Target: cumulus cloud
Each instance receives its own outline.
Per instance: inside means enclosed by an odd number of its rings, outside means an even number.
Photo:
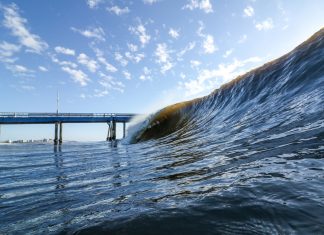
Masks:
[[[78,65],[70,61],[62,61],[58,59],[53,55],[52,54],[51,58],[53,62],[62,66],[66,66],[74,68],[77,68],[78,66]]]
[[[38,66],[38,69],[43,72],[47,72],[48,70],[46,67],[42,66]]]
[[[117,52],[115,52],[115,60],[119,62],[123,67],[127,66],[128,62],[121,53]]]
[[[254,14],[254,10],[252,6],[247,6],[243,11],[243,16],[246,17],[252,17]]]
[[[203,22],[200,21],[199,23],[200,25],[197,31],[197,35],[202,38],[203,38],[202,47],[203,49],[205,54],[212,54],[218,50],[217,46],[215,45],[214,38],[212,35],[208,34],[204,34],[203,31],[204,30],[204,26]]]
[[[151,5],[159,1],[160,0],[143,0],[144,4],[148,4]]]
[[[177,39],[179,36],[179,32],[176,30],[172,28],[169,29],[169,34],[172,38]]]
[[[143,81],[148,80],[152,80],[151,74],[151,70],[149,69],[147,69],[149,68],[145,66],[143,69],[143,73],[140,75],[139,79]]]
[[[265,31],[272,29],[274,27],[273,20],[270,18],[267,19],[261,22],[255,24],[256,29],[260,31],[264,30]]]
[[[103,65],[105,66],[106,71],[113,73],[117,72],[118,70],[115,66],[108,62],[104,56],[104,55],[103,51],[98,48],[96,48],[96,47],[92,45],[91,47],[95,53],[98,61]]]
[[[127,71],[123,71],[123,73],[124,77],[128,80],[131,80],[131,74]]]
[[[21,46],[17,45],[4,41],[0,43],[0,62],[8,63],[12,63],[16,61],[16,58],[13,58],[14,54],[15,54],[20,51]]]
[[[174,66],[171,61],[170,52],[168,49],[166,44],[164,43],[160,43],[159,45],[158,43],[155,52],[155,56],[157,57],[156,62],[161,65],[161,73],[165,74],[164,73],[169,70]]]
[[[233,53],[234,49],[233,48],[228,50],[223,54],[223,57],[226,58],[228,57]]]
[[[119,16],[120,15],[129,13],[130,11],[128,7],[122,8],[118,7],[120,6],[114,5],[116,6],[113,6],[109,8],[107,8],[107,12],[108,11],[115,14]]]
[[[218,49],[215,45],[214,41],[214,37],[211,35],[206,35],[204,40],[203,43],[203,48],[205,53],[207,54],[211,54],[218,50]]]
[[[18,7],[14,4],[9,4],[11,5],[4,6],[0,6],[4,13],[4,16],[3,25],[11,31],[12,35],[16,36],[17,37],[19,42],[22,46],[26,47],[28,52],[38,53],[39,54],[41,53],[48,48],[48,44],[44,41],[37,35],[36,34],[32,34],[26,27],[27,21],[26,19],[20,16]]]
[[[190,0],[189,3],[184,6],[183,9],[187,9],[191,10],[198,9],[202,10],[206,13],[211,13],[213,12],[213,8],[211,3],[210,0]]]
[[[34,86],[28,85],[22,85],[20,86],[23,90],[32,91],[30,90],[35,90],[36,88]]]
[[[14,64],[6,64],[6,68],[12,72],[13,74],[13,75],[21,77],[22,76],[27,77],[34,76],[34,71],[22,65]]]
[[[100,56],[102,57],[99,57],[97,58],[99,62],[103,64],[108,72],[110,72],[114,73],[118,71],[118,69],[114,66],[108,62],[107,61],[104,57]]]
[[[181,72],[179,75],[181,79],[184,79],[182,80],[186,79],[186,75],[185,74]]]
[[[126,58],[134,63],[138,63],[145,58],[145,55],[142,53],[133,54],[130,52],[126,52],[125,55]]]
[[[96,8],[99,4],[103,2],[103,0],[87,0],[87,5],[92,9]]]
[[[87,84],[90,80],[86,74],[83,71],[75,69],[65,66],[64,65],[61,69],[65,72],[68,73],[73,80],[75,82],[82,86],[86,86]]]
[[[106,95],[108,94],[110,90],[114,90],[118,91],[122,93],[124,92],[124,89],[125,85],[120,81],[116,81],[112,76],[104,74],[105,73],[100,72],[99,74],[100,78],[99,83],[104,89],[104,91],[102,91],[102,94]],[[96,96],[99,97],[101,96]]]
[[[189,80],[185,82],[179,82],[179,86],[185,90],[185,95],[188,97],[200,94],[204,92],[210,92],[210,90],[218,88],[221,85],[227,82],[241,74],[245,72],[247,68],[245,66],[251,63],[256,63],[262,60],[258,57],[252,57],[244,60],[240,60],[234,59],[233,63],[227,64],[219,64],[217,68],[213,69],[206,69],[200,70],[197,78]]]
[[[66,48],[59,46],[58,46],[54,48],[57,53],[65,54],[66,55],[70,55],[74,56],[75,55],[75,51],[72,49]]]
[[[239,44],[241,44],[245,42],[246,42],[247,38],[247,35],[245,34],[243,35],[242,35],[238,41]]]
[[[189,44],[184,47],[186,48],[184,48],[177,53],[177,56],[179,61],[183,60],[183,56],[187,53],[195,48],[196,44],[196,42],[190,42]]]
[[[194,68],[199,67],[201,64],[201,62],[197,60],[191,60],[190,63],[191,67]]]
[[[138,51],[138,46],[134,44],[130,43],[127,44],[129,50],[132,52],[134,52]]]
[[[146,44],[148,44],[151,38],[152,37],[148,34],[147,34],[145,26],[143,24],[139,24],[139,25],[135,27],[131,27],[129,28],[130,32],[131,32],[139,37],[140,42],[141,42],[143,48]]]
[[[105,41],[105,35],[104,30],[100,27],[93,27],[83,30],[72,27],[71,26],[71,30],[75,32],[79,33],[85,37],[89,38],[93,38],[101,41]]]
[[[90,72],[96,72],[99,67],[98,63],[94,60],[89,58],[86,54],[82,53],[77,57],[78,63],[79,63],[87,67]]]

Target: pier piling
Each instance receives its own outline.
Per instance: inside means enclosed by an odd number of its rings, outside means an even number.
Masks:
[[[112,124],[113,128],[113,130],[112,133],[113,131],[112,136],[112,140],[116,140],[116,121],[113,120]]]
[[[106,141],[110,141],[110,132],[111,126],[110,128],[110,123],[109,122],[107,123],[108,127],[107,136]]]
[[[60,129],[59,127],[59,133],[60,131],[59,136],[59,144],[62,144],[63,140],[62,136],[63,136],[62,132],[63,128],[63,125],[61,121],[59,124]]]
[[[58,143],[58,123],[55,123],[55,129],[54,140],[54,144],[57,145]]]
[[[123,122],[123,138],[127,137],[126,136],[126,124],[127,123]]]

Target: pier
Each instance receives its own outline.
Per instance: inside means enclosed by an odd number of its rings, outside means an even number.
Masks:
[[[121,113],[0,113],[0,125],[27,124],[54,124],[54,143],[55,145],[63,143],[63,123],[108,123],[107,139],[105,140],[110,141],[116,140],[116,123],[123,123],[123,139],[126,135],[126,124],[137,114]]]

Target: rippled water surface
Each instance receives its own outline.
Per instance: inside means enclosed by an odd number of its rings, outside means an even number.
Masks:
[[[323,132],[310,138],[298,138],[287,144],[279,138],[274,146],[265,148],[263,144],[252,145],[248,143],[225,145],[221,151],[217,145],[210,145],[206,148],[202,147],[209,144],[204,139],[198,140],[191,150],[179,148],[175,153],[173,146],[162,146],[157,143],[147,143],[139,145],[120,145],[113,147],[105,142],[93,143],[67,143],[55,152],[50,144],[39,145],[33,144],[1,146],[0,157],[0,193],[0,214],[1,220],[0,233],[24,234],[73,233],[77,231],[81,234],[98,234],[99,232],[111,234],[197,234],[197,232],[214,233],[266,233],[270,234],[283,233],[324,233],[324,201],[324,145],[318,146],[324,139]],[[294,151],[289,150],[294,145]]]
[[[65,142],[59,149],[49,144],[22,144],[0,145],[0,234],[324,234],[324,28],[308,41],[280,59],[253,71],[199,100],[171,107],[141,123],[128,138],[137,144],[100,142],[92,143]]]

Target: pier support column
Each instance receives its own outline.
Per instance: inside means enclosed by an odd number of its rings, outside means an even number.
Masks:
[[[112,137],[111,135],[112,139],[112,140],[116,140],[116,123],[114,120],[112,123]]]
[[[58,143],[58,123],[55,123],[55,128],[54,141],[54,145],[57,145]]]
[[[126,124],[127,123],[123,122],[123,138],[127,137],[126,136]]]
[[[110,141],[110,136],[111,128],[110,123],[107,123],[108,127],[107,136],[106,141]]]
[[[60,129],[59,127],[59,132],[60,130],[59,139],[59,144],[62,144],[63,140],[62,136],[63,134],[62,135],[63,125],[61,121],[59,124]]]

